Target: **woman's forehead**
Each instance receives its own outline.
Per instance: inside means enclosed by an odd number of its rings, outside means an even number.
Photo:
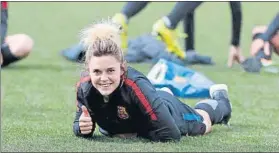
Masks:
[[[89,63],[89,67],[96,69],[105,69],[119,67],[120,65],[120,63],[115,57],[111,56],[103,56],[99,57],[93,56],[90,61]]]

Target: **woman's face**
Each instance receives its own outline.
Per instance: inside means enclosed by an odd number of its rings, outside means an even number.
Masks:
[[[121,68],[121,64],[115,57],[110,55],[105,55],[107,56],[95,57],[97,56],[92,56],[89,62],[89,71],[91,79],[93,85],[103,96],[107,96],[111,94],[119,85],[120,84],[121,76],[124,72]]]

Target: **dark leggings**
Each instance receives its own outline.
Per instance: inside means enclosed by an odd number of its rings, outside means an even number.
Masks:
[[[205,133],[206,127],[204,123],[203,122],[203,117],[192,108],[186,104],[182,102],[176,97],[172,95],[167,92],[163,91],[158,91],[158,93],[163,100],[164,104],[166,105],[168,109],[175,121],[175,122],[182,134],[183,135],[187,135],[191,136],[202,135]]]
[[[187,6],[189,7],[186,12],[187,13],[184,18],[183,23],[184,28],[184,32],[188,34],[187,40],[186,38],[185,40],[185,50],[187,51],[191,51],[195,50],[195,40],[194,36],[195,30],[194,10],[197,9],[195,8],[201,4],[202,3],[199,4]],[[242,19],[241,2],[229,2],[231,10],[232,18],[232,31],[231,44],[235,46],[239,46],[240,41],[240,37],[241,29]],[[193,10],[189,12],[188,10]],[[178,21],[176,20],[175,20],[173,21]]]
[[[128,20],[132,17],[140,12],[140,11],[146,7],[149,2],[143,1],[136,1],[134,2],[130,1],[132,2],[127,2],[124,7],[123,6],[122,13],[126,16]]]

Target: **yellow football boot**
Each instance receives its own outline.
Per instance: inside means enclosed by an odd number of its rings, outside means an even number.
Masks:
[[[113,21],[114,22],[121,25],[122,29],[121,38],[121,44],[122,50],[123,48],[125,50],[128,46],[128,27],[127,20],[124,14],[120,13],[117,13],[117,15],[116,13],[112,19]]]
[[[179,58],[184,59],[186,58],[186,54],[184,50],[183,50],[179,44],[177,32],[175,30],[169,29],[169,28],[165,26],[164,22],[161,18],[160,20],[156,21],[154,25],[153,24],[153,29],[152,34],[158,36],[160,40],[161,40],[166,44],[167,48],[167,49],[170,53],[174,54],[179,57]],[[185,37],[187,37],[187,35],[182,36]]]

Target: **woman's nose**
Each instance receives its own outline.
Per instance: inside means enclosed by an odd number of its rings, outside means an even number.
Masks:
[[[108,80],[108,75],[106,74],[102,74],[100,78],[101,81],[105,81]]]

